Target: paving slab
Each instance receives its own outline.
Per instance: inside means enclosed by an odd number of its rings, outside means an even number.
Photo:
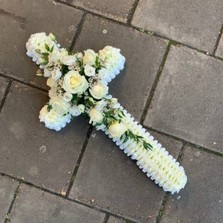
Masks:
[[[128,157],[102,132],[98,132],[94,131],[89,141],[71,191],[70,198],[74,198],[94,206],[103,208],[127,218],[132,219],[138,222],[156,222],[156,217],[165,194],[162,189],[157,186],[136,166],[135,162]],[[178,142],[165,136],[156,135],[158,140],[167,148],[170,148],[170,152],[176,154],[177,149],[179,151],[181,147],[181,143]]]
[[[13,206],[12,211],[10,215],[10,222],[15,223],[23,223],[27,222],[38,223],[42,222],[47,223],[81,223],[102,223],[104,219],[104,214],[84,206],[61,198],[54,195],[49,194],[37,189],[23,185],[20,189],[18,196]]]
[[[188,177],[188,183],[185,189],[175,196],[171,196],[167,202],[164,214],[162,218],[161,223],[171,223],[175,222],[184,223],[182,222],[191,223],[199,222],[206,223],[218,223],[222,222],[223,216],[223,175],[222,171],[223,167],[223,158],[212,154],[201,151],[191,147],[186,147],[184,152],[182,164],[186,170]]]
[[[18,186],[18,182],[16,182],[3,176],[0,176],[0,222],[4,222],[4,220],[5,218],[11,203],[13,199],[16,188]]]
[[[19,79],[45,88],[45,81],[41,78],[35,76],[37,69],[37,67],[26,54],[25,44],[30,36],[32,34],[38,32],[54,33],[59,42],[64,47],[69,47],[79,22],[83,13],[78,10],[72,8],[55,2],[50,0],[23,0],[19,1],[15,0],[10,1],[6,0],[0,0],[0,23],[1,31],[0,40],[1,44],[0,61],[0,72]]]
[[[98,0],[61,0],[75,6],[81,7],[88,10],[93,12],[119,21],[126,22],[131,9],[132,9],[133,5],[135,1],[133,0],[112,0],[114,1],[106,0],[102,0],[104,1]]]
[[[216,52],[216,56],[223,58],[223,36],[222,34],[220,41]]]
[[[1,101],[5,93],[6,87],[7,89],[8,81],[4,78],[0,77],[0,104],[1,102]]]
[[[118,98],[122,105],[126,107],[133,116],[139,120],[155,78],[160,64],[166,48],[166,42],[154,37],[149,36],[127,27],[93,16],[87,16],[87,17],[80,35],[75,46],[74,51],[82,51],[90,48],[97,51],[108,45],[110,45],[121,49],[121,53],[126,57],[126,62],[124,71],[117,77],[112,82],[110,85],[110,92],[113,96]]]
[[[214,48],[222,24],[223,18],[223,4],[222,0],[215,0],[211,1],[207,0],[196,0],[198,1],[190,0],[185,1],[173,0],[140,0],[137,8],[134,15],[132,23],[135,26],[140,27],[153,32],[163,35],[167,37],[205,51],[212,52]]]
[[[47,129],[43,124],[39,122],[39,111],[48,100],[47,95],[35,89],[15,82],[12,86],[0,116],[0,127],[1,131],[0,138],[0,155],[1,159],[0,166],[0,170],[5,173],[32,183],[39,186],[64,194],[71,176],[71,173],[75,165],[82,147],[88,127],[87,121],[83,118],[78,118],[59,132]]]
[[[126,221],[121,219],[116,218],[112,216],[110,216],[108,222],[106,223],[126,223]]]
[[[223,119],[223,100],[222,102],[223,94],[221,90],[223,86],[223,62],[193,50],[183,47],[171,47],[170,51],[152,101],[145,120],[145,125],[169,134],[185,139],[185,140],[216,151],[223,152],[223,135],[222,131]]]

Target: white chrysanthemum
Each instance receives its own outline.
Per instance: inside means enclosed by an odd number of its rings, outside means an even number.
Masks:
[[[50,49],[54,49],[54,50],[58,49],[58,47],[56,43],[52,40],[52,36],[48,36],[44,33],[43,32],[41,33],[32,34],[26,44],[27,54],[28,56],[32,58],[32,60],[38,64],[44,63],[45,62],[43,58],[44,58],[42,54],[47,52],[46,48],[46,44]]]
[[[70,106],[71,105],[62,98],[60,97],[54,97],[50,99],[49,104],[52,106],[53,110],[57,112],[58,114],[65,115],[69,112]]]
[[[40,121],[45,123],[45,126],[50,129],[52,129],[58,131],[65,127],[67,123],[69,123],[71,120],[71,115],[69,114],[63,115],[57,112],[53,109],[50,109],[48,112],[48,105],[45,105],[41,110],[39,116]]]
[[[118,74],[124,67],[125,59],[125,57],[121,55],[120,50],[120,49],[110,46],[106,46],[106,47],[99,51],[99,58],[101,62],[102,66],[104,66],[108,71],[109,75],[111,75],[111,78],[115,78],[113,77]]]

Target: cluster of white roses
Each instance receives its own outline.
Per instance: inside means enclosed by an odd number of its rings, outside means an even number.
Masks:
[[[42,75],[48,78],[46,83],[50,88],[49,93],[50,101],[40,110],[40,121],[45,123],[46,127],[58,131],[69,123],[73,117],[79,116],[80,114],[85,113],[90,117],[90,123],[94,125],[96,129],[104,131],[128,156],[137,161],[137,165],[153,180],[166,191],[173,193],[178,191],[185,186],[187,179],[184,170],[174,158],[168,154],[168,153],[141,125],[137,123],[125,109],[118,103],[117,99],[108,94],[108,88],[107,84],[124,68],[125,59],[120,53],[120,49],[108,46],[101,50],[97,53],[90,48],[82,53],[71,54],[57,43],[55,37],[51,34],[47,36],[45,33],[37,33],[32,35],[26,44],[27,51],[27,55],[31,57],[33,61],[37,63],[43,72],[38,71],[38,75]]]
[[[51,33],[48,37],[45,33],[37,33],[32,35],[26,44],[27,51],[27,55],[31,57],[33,61],[37,63],[43,71],[43,76],[48,77],[47,84],[50,88],[49,93],[50,100],[47,105],[44,106],[40,112],[40,121],[45,123],[46,127],[53,129],[58,131],[71,121],[72,117],[78,116],[82,113],[87,112],[90,114],[91,120],[96,120],[96,116],[100,114],[102,118],[101,111],[97,110],[92,105],[86,106],[85,101],[91,101],[94,105],[98,99],[99,100],[106,97],[108,93],[108,82],[112,79],[124,68],[125,58],[120,54],[120,50],[110,46],[107,46],[97,53],[90,49],[84,51],[84,54],[80,53],[74,54],[69,54],[67,50],[63,48],[56,42],[55,38]]]

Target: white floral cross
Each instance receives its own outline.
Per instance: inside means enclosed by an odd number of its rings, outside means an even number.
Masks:
[[[71,121],[75,117],[83,113],[87,114],[90,118],[89,122],[99,130],[103,131],[129,156],[134,160],[142,171],[166,191],[173,193],[177,192],[185,186],[187,179],[184,170],[174,158],[138,123],[134,119],[119,103],[117,99],[108,94],[108,83],[124,68],[125,58],[121,54],[119,49],[109,46],[107,46],[97,53],[90,49],[84,51],[84,54],[80,53],[72,54],[58,44],[53,34],[47,35],[44,33],[37,33],[32,35],[26,44],[27,54],[44,71],[38,70],[37,75],[48,77],[47,84],[50,88],[49,93],[50,101],[41,109],[39,117],[41,122],[44,122],[46,127],[58,131]]]

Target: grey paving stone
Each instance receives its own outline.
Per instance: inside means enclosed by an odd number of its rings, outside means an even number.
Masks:
[[[3,97],[8,83],[6,79],[1,77],[0,78],[0,104]]]
[[[22,179],[51,190],[63,193],[67,188],[71,173],[77,160],[84,141],[88,126],[86,120],[82,118],[76,120],[70,124],[64,129],[58,132],[45,128],[43,124],[39,122],[39,111],[48,100],[47,96],[41,92],[24,85],[14,83],[8,96],[0,116],[0,127],[1,131],[0,138],[0,152],[1,156],[0,169],[3,172]]]
[[[223,142],[222,126],[223,124],[222,114],[223,106],[223,92],[219,90],[223,88],[223,63],[220,61],[205,55],[184,47],[172,47],[167,59],[163,72],[161,76],[145,121],[145,125],[184,139],[190,142],[218,151],[223,152],[222,146]]]
[[[13,180],[7,178],[2,176],[0,176],[0,222],[4,222],[4,220],[5,218],[11,203],[13,199],[16,188],[18,185],[18,183],[13,181]]]
[[[102,223],[104,219],[104,214],[89,208],[61,198],[27,186],[22,186],[18,195],[18,197],[15,202],[10,216],[10,222],[15,223],[23,223],[27,222],[38,223],[42,222],[47,223]]]
[[[0,60],[0,72],[5,74],[36,85],[39,86],[45,87],[45,80],[35,76],[37,69],[37,67],[26,54],[25,44],[31,34],[38,32],[54,33],[62,46],[69,47],[76,30],[76,27],[80,20],[82,15],[82,12],[62,4],[55,3],[55,1],[47,0],[23,0],[19,1],[15,0],[10,1],[6,0],[1,0],[0,7],[0,24],[1,30],[0,41],[1,45]]]
[[[111,45],[121,49],[122,54],[126,57],[126,62],[124,71],[112,81],[110,91],[114,97],[117,97],[124,107],[125,106],[138,120],[141,115],[153,83],[164,53],[166,48],[166,42],[159,39],[141,33],[137,31],[121,25],[93,16],[88,16],[85,22],[82,30],[74,49],[76,51],[82,51],[89,48],[93,49],[97,51],[101,49],[107,45]]]
[[[112,216],[110,217],[109,218],[109,219],[107,223],[126,223],[126,221],[121,219],[116,218]]]
[[[117,20],[124,22],[126,22],[129,13],[132,8],[135,1],[133,0],[112,0],[114,1],[106,0],[102,0],[104,1],[98,0],[61,0],[63,1],[73,5],[78,6],[91,11],[111,18]]]
[[[190,147],[186,147],[186,149],[184,153],[182,165],[185,167],[188,178],[188,183],[185,189],[175,196],[171,196],[167,202],[164,214],[162,218],[161,223],[172,223],[178,222],[193,223],[197,222],[208,223],[218,223],[222,222],[223,216],[223,175],[222,171],[223,167],[223,158]]]
[[[209,52],[213,52],[218,35],[221,28],[223,17],[223,4],[222,0],[215,0],[211,1],[207,0],[201,0],[197,1],[191,0],[184,1],[174,0],[140,0],[136,11],[133,18],[132,24],[138,27],[144,28],[157,33],[178,41],[189,45]]]
[[[220,41],[216,52],[216,56],[222,57],[223,59],[223,36],[222,34]]]
[[[143,173],[140,170],[132,160],[128,157],[117,147],[114,144],[103,132],[94,132],[88,143],[87,147],[72,188],[70,197],[77,199],[90,204],[93,206],[98,206],[104,209],[108,209],[114,213],[125,217],[129,219],[133,219],[138,222],[155,222],[162,201],[164,197],[164,192],[157,186]],[[179,150],[181,147],[181,143],[175,141],[175,140],[161,136],[156,135],[158,140],[160,140],[166,148],[173,148],[169,151]]]

